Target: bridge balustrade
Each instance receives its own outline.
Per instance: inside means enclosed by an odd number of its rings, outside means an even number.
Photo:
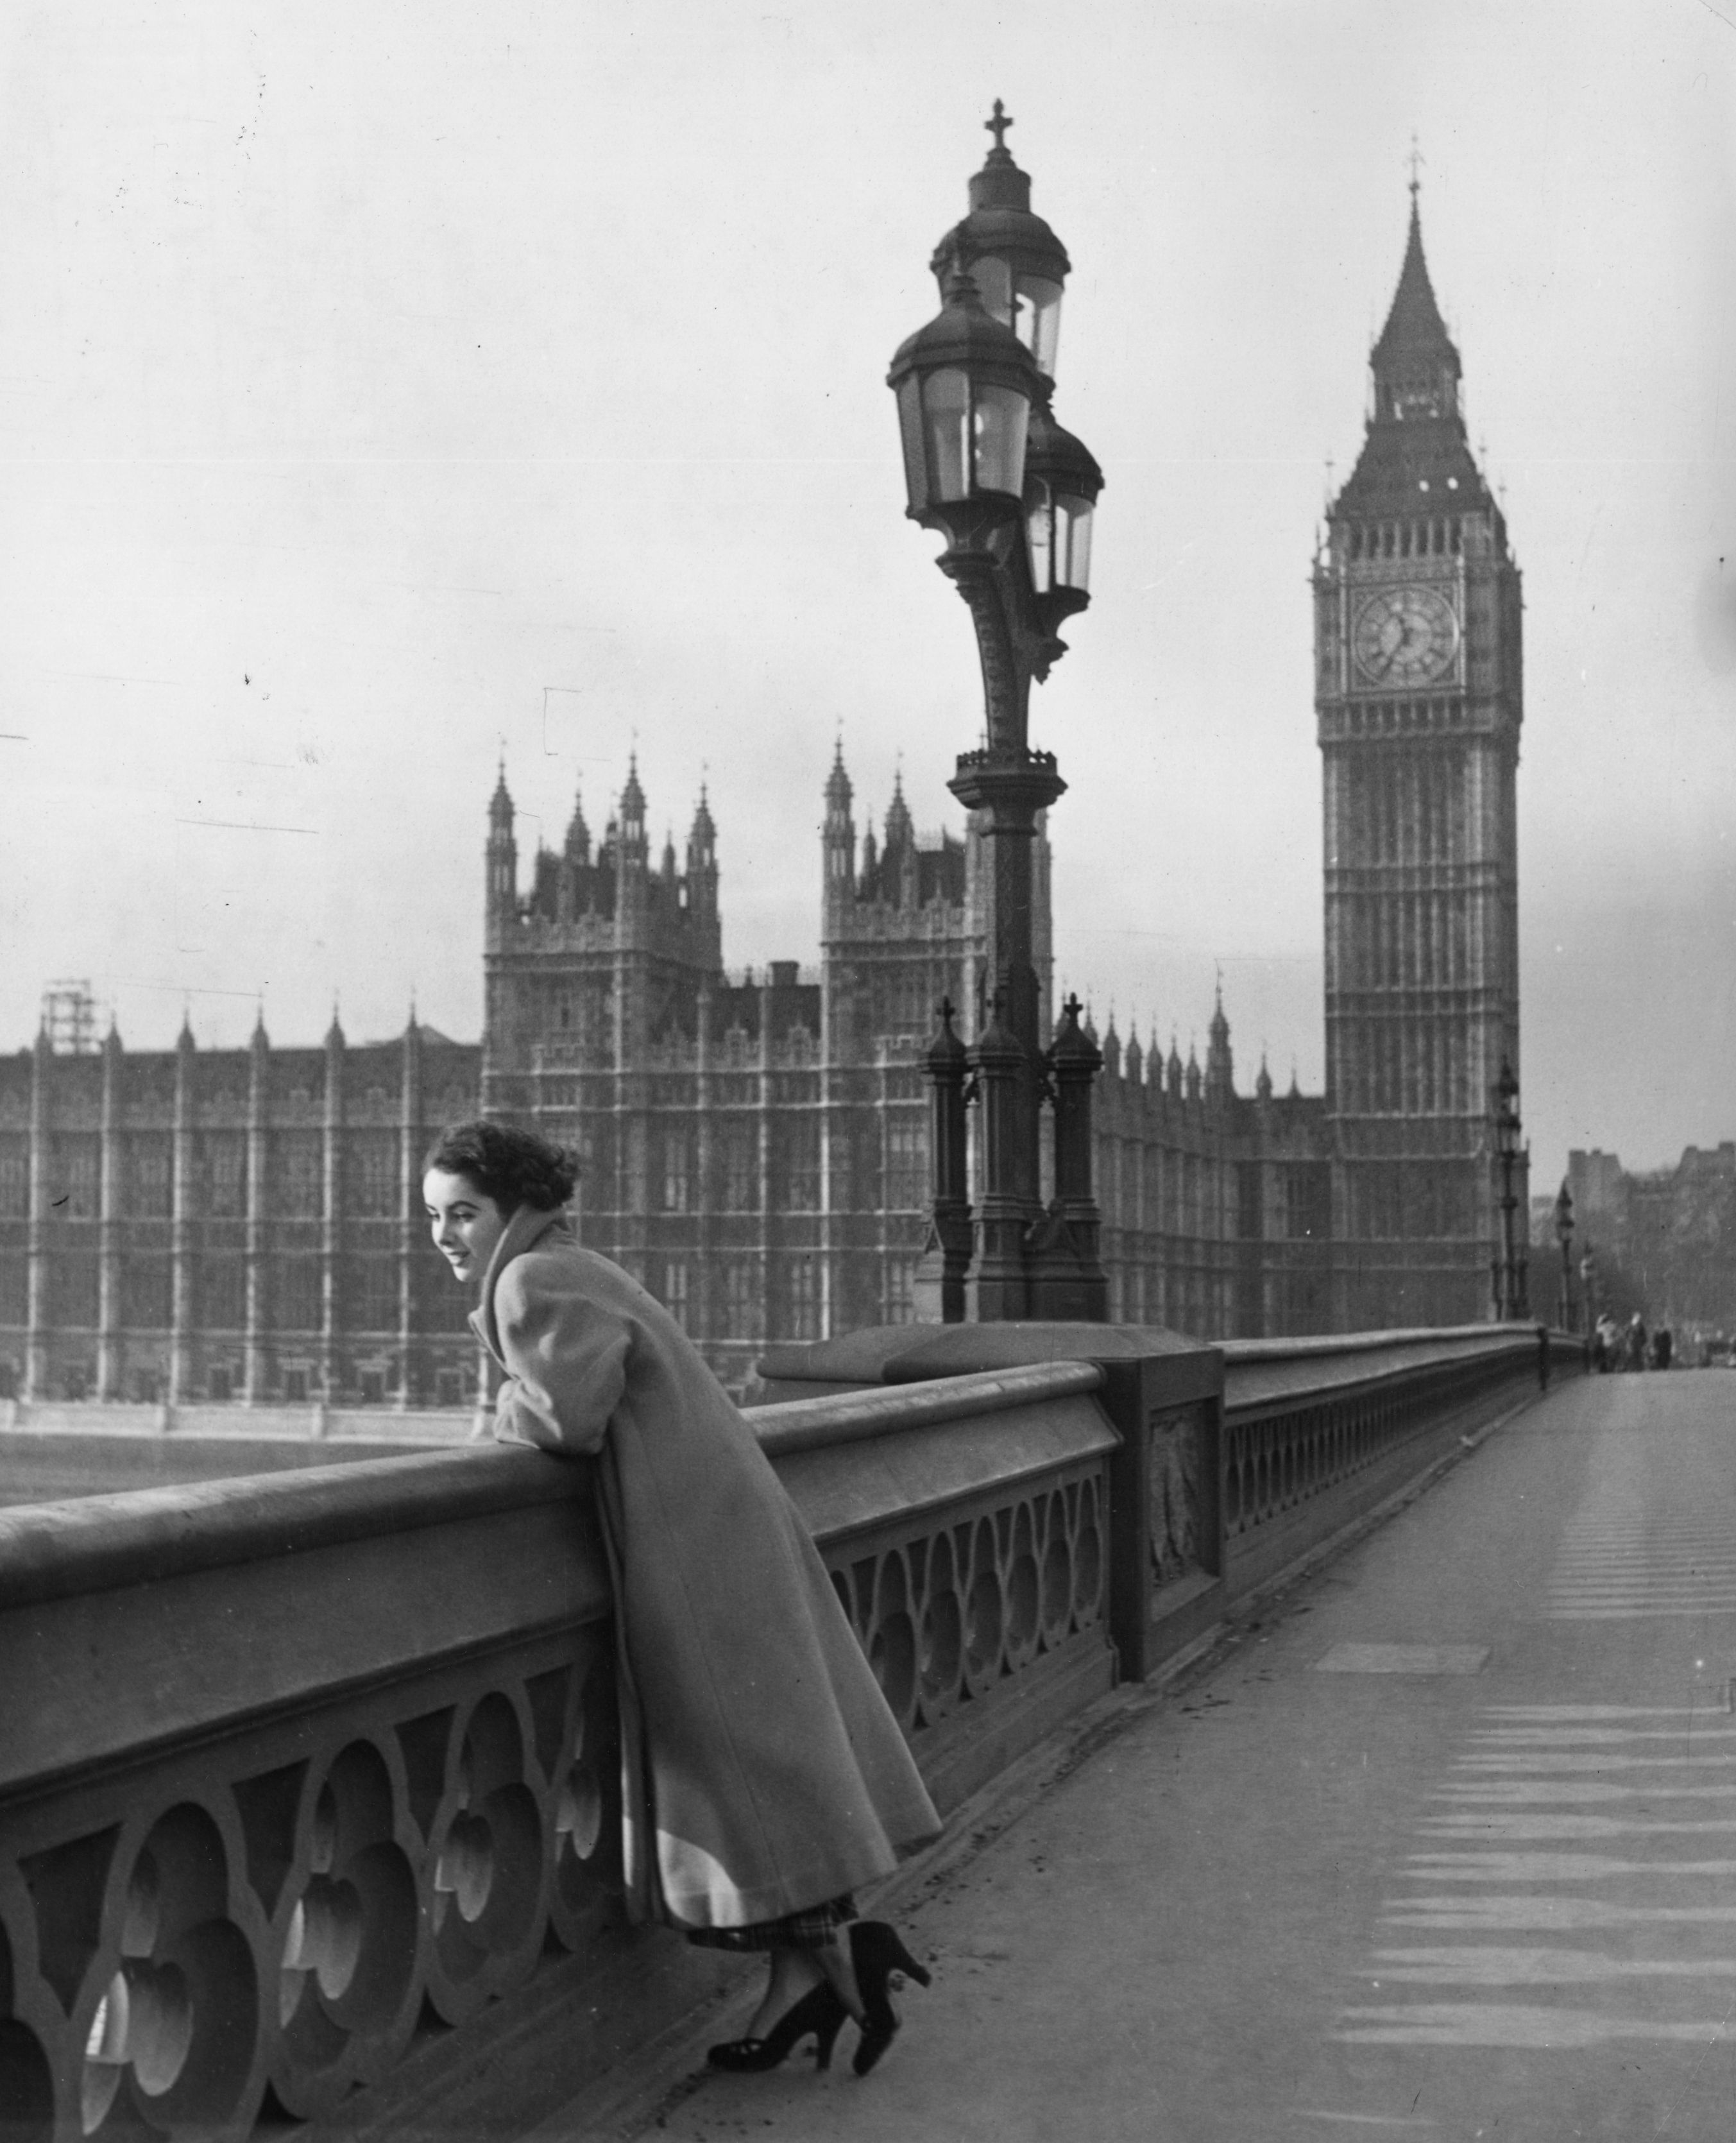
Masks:
[[[626,1923],[621,1908],[614,1629],[589,1463],[485,1444],[0,1511],[0,2122],[10,2139],[240,2137],[287,2124],[355,2136],[523,2127],[606,2080],[739,1981],[741,1962]],[[849,1619],[943,1811],[953,1809],[1126,1675],[1146,1675],[1224,1612],[1234,1596],[1344,1522],[1346,1483],[1363,1499],[1471,1418],[1513,1403],[1535,1378],[1536,1338],[1484,1333],[1481,1345],[1416,1334],[1310,1356],[1299,1343],[1258,1354],[1204,1349],[1055,1361],[799,1399],[758,1410],[754,1427],[816,1538]]]
[[[1482,1324],[1466,1328],[1226,1343],[1224,1441],[1224,1561],[1232,1592],[1242,1592],[1267,1580],[1323,1539],[1323,1520],[1353,1521],[1509,1405],[1516,1383],[1583,1369],[1583,1342],[1529,1326]]]

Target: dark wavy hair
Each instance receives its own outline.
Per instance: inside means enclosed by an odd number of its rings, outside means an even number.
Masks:
[[[483,1119],[450,1126],[442,1131],[424,1157],[423,1168],[461,1175],[507,1214],[525,1205],[542,1210],[557,1210],[570,1200],[578,1177],[578,1158],[573,1152],[517,1128]]]

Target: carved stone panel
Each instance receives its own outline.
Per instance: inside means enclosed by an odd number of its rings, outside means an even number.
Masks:
[[[1189,1407],[1151,1413],[1146,1423],[1150,1444],[1149,1528],[1151,1586],[1154,1591],[1200,1572],[1204,1566],[1201,1542],[1206,1490],[1202,1474],[1204,1440],[1199,1408]]]

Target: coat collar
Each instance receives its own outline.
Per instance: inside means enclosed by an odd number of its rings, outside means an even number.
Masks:
[[[571,1240],[571,1233],[564,1210],[521,1205],[513,1212],[492,1255],[482,1278],[478,1307],[469,1314],[467,1321],[484,1346],[497,1360],[504,1361],[494,1309],[494,1296],[500,1275],[510,1261],[536,1246],[556,1230],[561,1240]]]

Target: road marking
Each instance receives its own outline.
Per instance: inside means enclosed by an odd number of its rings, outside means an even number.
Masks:
[[[1736,1818],[1679,1820],[1625,1821],[1612,1817],[1559,1812],[1513,1814],[1489,1809],[1467,1810],[1424,1819],[1423,1834],[1433,1838],[1490,1840],[1497,1839],[1531,1842],[1579,1840],[1632,1836],[1724,1834],[1736,1833]]]
[[[1574,1745],[1609,1745],[1660,1740],[1675,1742],[1689,1739],[1710,1740],[1736,1740],[1736,1727],[1693,1726],[1684,1728],[1630,1728],[1588,1725],[1502,1727],[1481,1730],[1471,1737],[1478,1748]]]
[[[1545,1611],[1547,1620],[1590,1621],[1736,1614],[1736,1546],[1728,1529],[1691,1512],[1673,1524],[1666,1517],[1654,1526],[1623,1513],[1619,1501],[1636,1483],[1625,1478],[1600,1482],[1599,1497],[1609,1512],[1604,1517],[1581,1515],[1566,1525],[1548,1587]]]
[[[1427,2116],[1392,2116],[1313,2109],[1296,2109],[1294,2117],[1342,2122],[1353,2125],[1401,2128],[1432,2129],[1438,2125]]]
[[[1575,1750],[1515,1751],[1506,1752],[1472,1751],[1457,1759],[1460,1769],[1485,1773],[1549,1774],[1587,1771],[1652,1770],[1674,1768],[1726,1768],[1736,1765],[1736,1750],[1714,1751],[1701,1754],[1664,1755]]]
[[[1736,1876],[1736,1860],[1645,1862],[1586,1853],[1475,1850],[1420,1853],[1407,1856],[1407,1864],[1417,1871],[1417,1879],[1478,1881],[1501,1880],[1513,1883],[1541,1881],[1600,1882],[1631,1877],[1702,1879]]]
[[[1466,1946],[1380,1949],[1370,1973],[1381,1985],[1394,1982],[1454,1985],[1601,1984],[1630,1979],[1709,1977],[1736,1978],[1736,1957],[1705,1959],[1614,1957],[1600,1952],[1546,1946]]]
[[[1387,1925],[1440,1929],[1486,1929],[1491,1932],[1555,1932],[1661,1926],[1719,1926],[1736,1924],[1736,1906],[1631,1907],[1590,1899],[1518,1893],[1508,1896],[1423,1895],[1394,1901],[1385,1916]]]
[[[1411,1645],[1363,1642],[1340,1642],[1315,1663],[1315,1671],[1344,1673],[1385,1673],[1420,1675],[1466,1675],[1479,1672],[1490,1656],[1487,1646]]]
[[[1432,1798],[1462,1804],[1510,1805],[1525,1804],[1605,1801],[1618,1799],[1727,1799],[1736,1796],[1736,1783],[1697,1785],[1672,1784],[1640,1787],[1579,1779],[1492,1779],[1449,1783],[1438,1789]]]
[[[1736,1832],[1736,1735],[1722,1682],[1704,1705],[1497,1705],[1482,1708],[1417,1819],[1412,1849],[1396,1869],[1362,1977],[1372,1997],[1343,2007],[1332,2027],[1334,2040],[1362,2046],[1579,2051],[1625,2042],[1736,2045],[1736,1853],[1694,1854],[1689,1837],[1729,1840]],[[1693,1801],[1714,1805],[1669,1815],[1659,1810]],[[1555,1999],[1512,1999],[1532,1989]]]
[[[1736,2037],[1727,2021],[1715,2017],[1669,2023],[1641,2017],[1605,2016],[1581,2010],[1512,2004],[1442,2003],[1349,2008],[1343,2012],[1348,2025],[1334,2035],[1343,2042],[1362,2044],[1506,2048],[1548,2051],[1583,2051],[1625,2039],[1717,2045]]]
[[[1713,1700],[1709,1695],[1706,1705],[1639,1706],[1600,1704],[1528,1705],[1500,1704],[1485,1706],[1483,1715],[1492,1719],[1581,1721],[1661,1717],[1692,1719],[1704,1716]],[[1715,1700],[1717,1709],[1729,1711],[1724,1685],[1719,1684]]]

